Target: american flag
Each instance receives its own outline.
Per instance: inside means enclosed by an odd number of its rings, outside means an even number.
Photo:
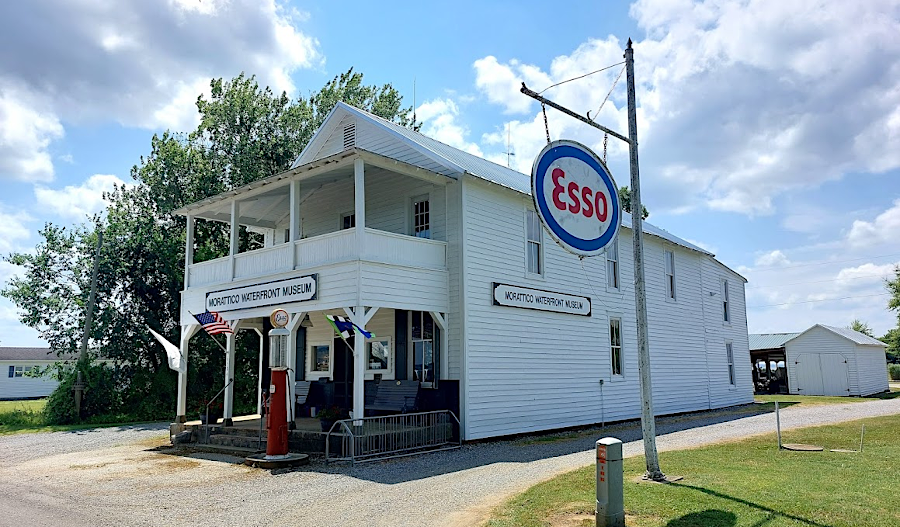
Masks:
[[[203,313],[193,315],[195,318],[210,335],[213,335],[221,333],[234,333],[228,322],[223,319],[217,312],[212,312],[206,311]]]

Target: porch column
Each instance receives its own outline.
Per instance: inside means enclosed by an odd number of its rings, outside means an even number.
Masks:
[[[240,208],[238,200],[234,199],[231,204],[230,246],[230,251],[229,251],[231,271],[231,279],[233,280],[235,276],[235,257],[238,252],[239,240],[239,218]]]
[[[295,242],[300,239],[300,185],[298,181],[292,180],[290,183],[290,208],[289,239],[292,248],[291,253],[292,269],[295,269],[297,264],[297,256]]]
[[[449,340],[447,328],[447,324],[445,316],[438,312],[430,312],[432,318],[440,330],[441,336],[440,334],[439,365],[439,379],[447,379],[448,377],[449,359],[448,358],[449,354],[447,349]]]
[[[190,338],[201,328],[199,324],[181,325],[180,351],[182,360],[184,365],[183,370],[179,372],[178,378],[177,411],[176,422],[182,423],[186,421],[187,389],[188,346]]]
[[[286,328],[291,332],[288,338],[287,358],[288,371],[294,373],[288,375],[288,410],[287,417],[289,429],[295,429],[295,424],[296,396],[295,391],[296,371],[293,370],[296,366],[297,345],[297,329],[307,312],[300,312],[294,314]]]
[[[186,241],[185,258],[184,281],[184,290],[187,290],[190,284],[189,276],[190,272],[190,267],[193,263],[194,251],[194,217],[191,215],[186,215]]]
[[[224,392],[223,415],[223,426],[232,426],[233,410],[234,385],[236,342],[236,338],[241,321],[238,320],[231,323],[233,332],[226,334],[226,357],[225,380],[226,387]]]
[[[264,343],[263,339],[265,338],[261,329],[254,327],[254,331],[259,335],[259,355],[258,378],[257,401],[257,414],[262,415],[262,394],[263,388],[262,384],[263,374],[263,357]]]
[[[361,158],[357,158],[354,162],[354,183],[355,205],[355,228],[357,235],[357,243],[361,246],[364,240],[365,228],[365,200],[364,163]]]

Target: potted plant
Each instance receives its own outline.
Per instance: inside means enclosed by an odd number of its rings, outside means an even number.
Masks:
[[[329,431],[336,421],[341,420],[344,416],[344,410],[337,406],[325,406],[315,416],[320,419],[321,431]]]

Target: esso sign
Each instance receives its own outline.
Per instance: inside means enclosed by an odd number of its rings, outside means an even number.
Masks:
[[[590,149],[574,141],[558,140],[547,145],[536,158],[532,172],[532,194],[536,210],[544,225],[559,244],[567,250],[581,256],[592,256],[600,254],[616,237],[621,220],[621,210],[617,186],[605,165]]]

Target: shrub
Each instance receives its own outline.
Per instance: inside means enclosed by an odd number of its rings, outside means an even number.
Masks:
[[[889,376],[891,380],[900,381],[900,364],[889,364]]]
[[[81,420],[75,413],[73,388],[76,380],[76,374],[74,366],[67,366],[60,369],[59,373],[60,383],[49,397],[44,412],[47,424],[71,424],[84,420],[91,421],[93,417],[108,415],[118,412],[121,407],[118,390],[116,388],[115,372],[103,364],[88,365],[84,377],[85,388],[82,404]]]

